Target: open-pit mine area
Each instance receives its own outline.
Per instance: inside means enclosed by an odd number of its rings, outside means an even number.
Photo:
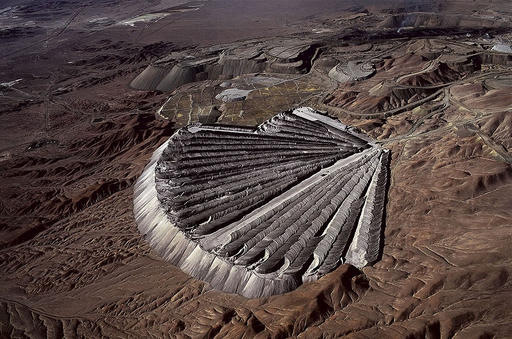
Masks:
[[[76,1],[4,0],[0,7],[0,338],[149,338],[512,338],[512,4],[506,0],[487,1],[215,0],[204,1],[170,0],[139,1],[125,0]]]

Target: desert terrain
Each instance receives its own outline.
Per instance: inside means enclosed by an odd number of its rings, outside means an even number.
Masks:
[[[76,337],[267,338],[508,338],[512,336],[512,8],[510,1],[339,1],[289,0],[267,1],[220,0],[200,1],[156,0],[145,2],[125,0],[77,1],[6,0],[0,7],[0,335],[6,338]],[[138,231],[133,212],[134,185],[156,149],[179,128],[195,122],[255,127],[278,113],[307,105],[360,130],[391,151],[390,174],[380,261],[359,270],[346,263],[316,281],[304,284],[289,292],[264,298],[249,298],[216,290],[162,259]]]

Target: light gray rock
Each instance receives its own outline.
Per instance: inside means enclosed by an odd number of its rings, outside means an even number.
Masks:
[[[512,49],[510,45],[505,44],[501,43],[497,43],[499,44],[495,44],[491,49],[491,51],[499,52],[504,53],[512,53]]]
[[[228,102],[241,101],[245,100],[247,96],[251,91],[252,90],[246,90],[234,88],[230,88],[223,91],[214,97],[217,99],[223,102]]]
[[[338,64],[329,71],[328,76],[332,79],[338,82],[343,83],[351,81],[355,81],[362,80],[366,79],[372,76],[375,72],[374,66],[370,63],[363,62],[349,61],[350,62]]]

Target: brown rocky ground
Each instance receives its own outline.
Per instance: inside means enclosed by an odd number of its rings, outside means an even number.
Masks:
[[[471,28],[471,38],[454,26],[424,40],[425,26],[406,36],[395,36],[397,27],[382,32],[371,27],[390,26],[403,11],[399,6],[382,12],[372,5],[368,14],[360,8],[339,14],[331,6],[329,15],[310,18],[305,28],[297,21],[304,13],[291,16],[287,25],[271,24],[284,35],[299,31],[306,36],[314,28],[337,30],[368,24],[368,36],[351,33],[339,39],[331,32],[322,37],[322,52],[309,72],[300,77],[275,75],[289,81],[251,93],[245,101],[226,104],[219,122],[255,125],[284,107],[308,103],[360,128],[393,151],[382,261],[360,271],[346,264],[316,282],[305,284],[293,292],[268,298],[250,299],[218,292],[156,257],[135,227],[132,210],[133,184],[156,147],[178,126],[199,119],[200,108],[216,103],[213,98],[220,90],[220,82],[199,82],[171,93],[132,91],[126,85],[149,63],[174,50],[189,48],[179,37],[163,39],[196,24],[202,9],[184,14],[166,31],[168,19],[124,30],[113,27],[83,37],[76,33],[40,52],[16,54],[2,61],[2,82],[22,78],[31,79],[9,89],[2,89],[0,119],[0,336],[5,337],[268,337],[330,338],[334,337],[501,338],[512,337],[512,166],[512,141],[511,56],[487,53],[491,41]],[[337,86],[325,76],[330,66],[361,55],[368,60],[375,59],[376,74],[367,80]],[[442,6],[474,20],[455,21],[460,27],[508,4],[483,4],[474,15],[463,4],[453,1]],[[169,98],[195,114],[178,116],[180,109],[168,112],[169,123],[154,114]],[[236,13],[232,7],[222,13],[223,1],[205,4],[208,14]],[[239,39],[256,38],[260,33],[246,25]],[[234,40],[221,34],[211,37],[217,43]],[[200,43],[204,36],[196,32],[189,38]],[[510,39],[508,32],[501,32],[497,38]],[[224,21],[219,31],[233,29]],[[152,38],[134,39],[134,33]],[[461,34],[451,40],[450,30]],[[11,43],[18,48],[23,44],[17,40]]]

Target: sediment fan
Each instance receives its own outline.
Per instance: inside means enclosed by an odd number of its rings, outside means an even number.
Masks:
[[[139,230],[162,257],[191,275],[210,283],[212,287],[250,297],[266,296],[290,291],[303,282],[317,279],[345,262],[361,267],[378,259],[388,174],[389,152],[377,146],[370,139],[337,121],[317,113],[309,108],[300,108],[290,112],[280,113],[255,129],[212,125],[190,125],[179,130],[166,142],[155,151],[150,162],[137,182],[135,188],[134,211]]]

